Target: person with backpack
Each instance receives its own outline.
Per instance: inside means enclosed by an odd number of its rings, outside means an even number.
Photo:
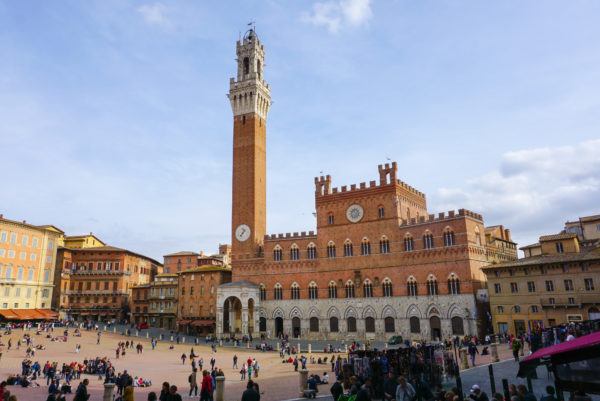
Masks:
[[[194,396],[197,396],[198,394],[197,374],[197,370],[198,369],[194,368],[188,378],[188,381],[190,385],[190,389],[189,394],[190,398],[192,396],[192,392],[194,392]]]

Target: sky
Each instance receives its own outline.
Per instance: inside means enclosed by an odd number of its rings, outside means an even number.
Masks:
[[[230,243],[232,114],[226,95],[230,78],[236,73],[235,42],[253,20],[266,50],[265,78],[270,83],[273,102],[267,122],[267,220],[269,234],[315,229],[313,177],[331,173],[334,187],[377,179],[377,165],[392,160],[398,161],[399,178],[427,194],[429,213],[465,208],[483,214],[486,225],[505,224],[520,246],[535,242],[540,235],[561,231],[565,221],[600,212],[600,2],[594,1],[331,0],[182,1],[176,0],[0,1],[0,212],[7,218],[57,226],[72,235],[92,232],[108,243],[162,260],[162,255],[181,250],[215,252],[219,243]]]

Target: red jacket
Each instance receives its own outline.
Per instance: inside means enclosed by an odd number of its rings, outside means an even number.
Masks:
[[[201,392],[207,392],[211,393],[212,391],[212,379],[210,375],[204,375],[202,379],[201,388]]]

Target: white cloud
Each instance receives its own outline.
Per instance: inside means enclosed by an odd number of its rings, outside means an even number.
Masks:
[[[303,20],[318,26],[325,26],[330,32],[335,33],[345,26],[359,26],[365,24],[372,17],[371,0],[330,0],[332,1],[318,2],[313,5],[311,12],[303,15]]]
[[[442,210],[463,207],[482,213],[487,224],[504,224],[512,228],[516,238],[522,244],[535,241],[539,235],[558,232],[563,228],[563,223],[568,219],[575,219],[580,216],[600,213],[600,139],[562,147],[549,147],[509,152],[503,155],[501,165],[495,170],[469,180],[464,188],[443,188],[439,190],[439,205]]]
[[[137,10],[142,16],[146,23],[151,24],[149,25],[168,26],[169,24],[169,20],[166,15],[166,8],[163,4],[159,3],[154,3],[152,4],[145,4],[137,8]]]

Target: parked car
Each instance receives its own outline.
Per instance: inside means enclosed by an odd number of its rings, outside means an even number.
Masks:
[[[397,345],[402,344],[403,340],[403,337],[399,335],[398,335],[390,338],[387,343],[390,345]]]

